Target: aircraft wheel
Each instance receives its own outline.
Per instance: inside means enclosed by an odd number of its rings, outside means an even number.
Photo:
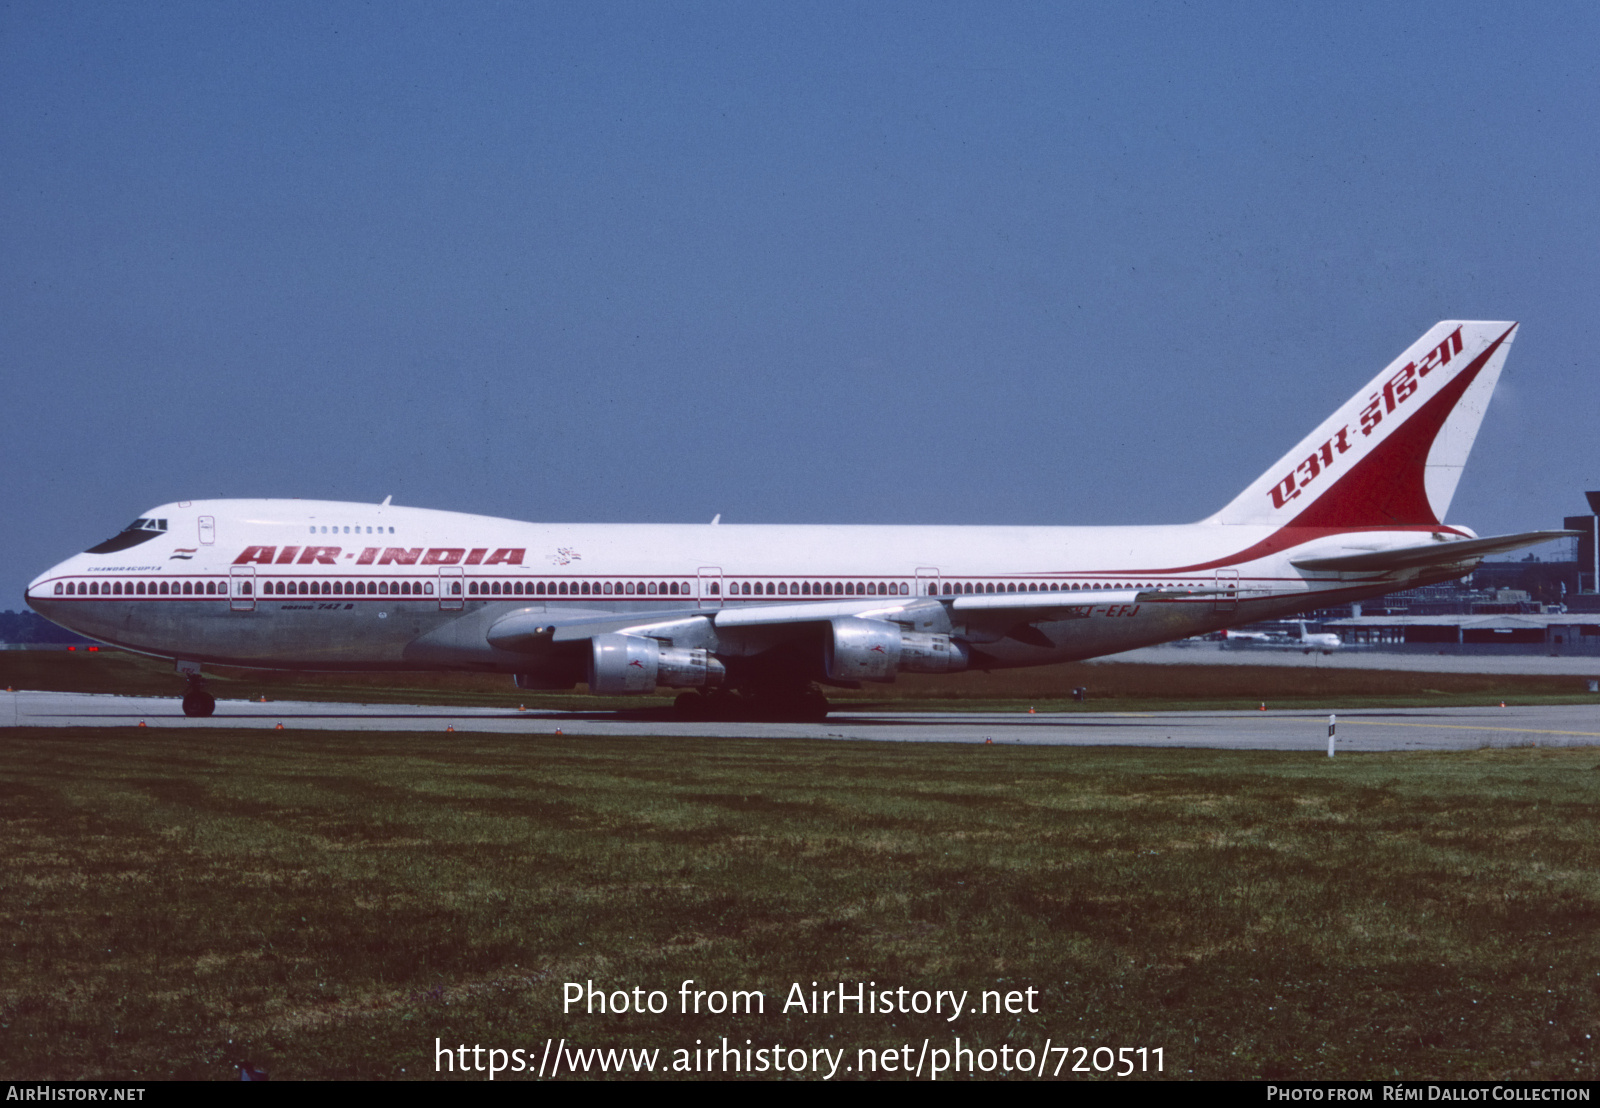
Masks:
[[[674,701],[674,713],[680,719],[686,721],[704,721],[708,716],[708,709],[707,698],[698,691],[691,690],[680,694]]]
[[[209,717],[213,715],[216,704],[215,698],[208,693],[198,689],[191,689],[183,696],[182,703],[184,714],[189,717]]]
[[[826,697],[820,690],[813,687],[806,690],[800,701],[801,717],[804,722],[823,722],[829,714],[830,706]]]
[[[703,710],[700,719],[704,721],[726,722],[742,719],[747,709],[745,699],[737,693],[725,687],[718,687],[703,696]]]
[[[828,700],[815,686],[772,694],[760,702],[760,718],[780,722],[820,722],[826,718],[829,709]]]

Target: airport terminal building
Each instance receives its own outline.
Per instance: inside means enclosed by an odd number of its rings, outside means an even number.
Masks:
[[[1378,647],[1387,650],[1414,650],[1435,653],[1485,653],[1489,652],[1600,655],[1600,615],[1576,613],[1531,613],[1519,614],[1409,615],[1368,615],[1322,620],[1320,628],[1337,633],[1346,646]]]
[[[1532,555],[1518,561],[1486,561],[1461,581],[1400,592],[1359,604],[1318,611],[1308,629],[1336,632],[1346,646],[1408,652],[1600,655],[1600,596],[1595,587],[1600,578],[1600,490],[1585,493],[1593,514],[1564,518],[1563,528],[1581,533],[1551,558],[1541,560]]]

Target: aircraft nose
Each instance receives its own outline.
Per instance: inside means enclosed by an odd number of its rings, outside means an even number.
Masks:
[[[53,618],[51,613],[59,609],[61,605],[57,598],[59,590],[63,590],[64,564],[52,568],[36,578],[26,587],[24,598],[27,605],[48,618]]]

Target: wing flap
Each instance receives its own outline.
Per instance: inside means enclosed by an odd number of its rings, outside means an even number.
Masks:
[[[601,634],[632,631],[656,625],[674,625],[697,617],[704,618],[712,613],[690,609],[672,612],[615,614],[585,610],[548,611],[541,608],[525,608],[502,615],[488,628],[485,637],[496,648],[522,653],[540,653],[558,645],[582,642]]]
[[[751,605],[717,610],[714,615],[715,626],[719,629],[787,623],[820,622],[847,616],[893,620],[916,608],[938,603],[934,598],[908,598],[889,603],[884,602],[887,598]]]
[[[1072,592],[1002,593],[953,597],[951,601],[953,609],[958,612],[1007,611],[1017,610],[1040,611],[1112,604],[1126,604],[1209,598],[1226,595],[1238,595],[1234,588],[1083,590]]]
[[[979,613],[989,611],[1040,611],[1122,603],[1131,604],[1139,602],[1140,589],[1042,593],[1003,593],[952,597],[952,608],[957,612]]]

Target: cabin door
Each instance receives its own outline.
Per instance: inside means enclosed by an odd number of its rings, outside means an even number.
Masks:
[[[699,582],[698,604],[699,608],[722,608],[722,595],[723,587],[721,567],[701,566],[698,571]]]
[[[1215,603],[1215,612],[1231,612],[1236,610],[1239,587],[1239,571],[1235,569],[1218,569],[1215,575],[1215,583],[1218,590]]]
[[[255,594],[256,586],[254,565],[235,565],[230,568],[230,608],[234,611],[253,611],[255,607]]]
[[[438,573],[438,586],[439,606],[441,611],[453,611],[462,610],[464,605],[464,572],[461,566],[440,566]]]

